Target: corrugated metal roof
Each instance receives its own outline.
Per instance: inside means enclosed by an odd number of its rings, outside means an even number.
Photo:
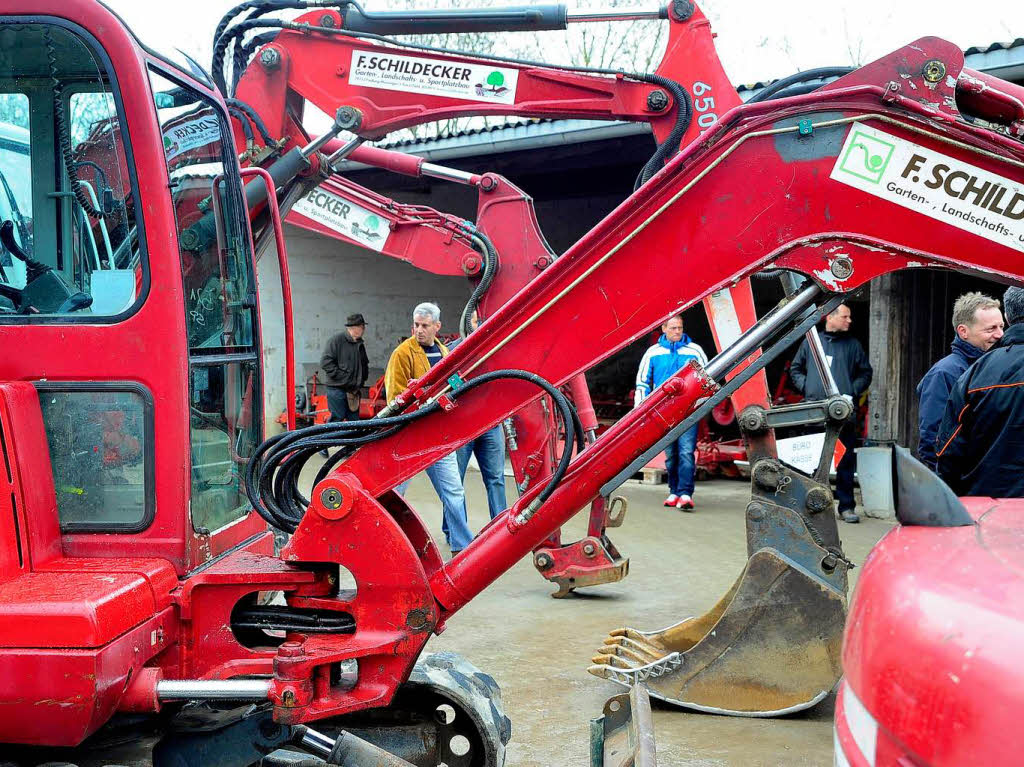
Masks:
[[[513,118],[497,125],[468,129],[440,138],[404,139],[383,142],[382,146],[422,156],[434,161],[497,152],[516,151],[530,147],[568,144],[650,133],[650,126],[645,123],[552,119]],[[975,46],[965,50],[965,63],[972,69],[989,72],[1005,78],[1024,79],[1024,38],[1017,38],[1009,42],[998,42],[985,46]],[[739,94],[745,101],[774,81],[760,81],[736,86]],[[351,168],[362,167],[352,163]]]
[[[1018,47],[1024,47],[1024,37],[1019,37],[1012,41],[1008,42],[996,42],[984,47],[976,46],[967,49],[964,53],[968,56],[981,53],[987,53],[999,50],[1007,50]]]

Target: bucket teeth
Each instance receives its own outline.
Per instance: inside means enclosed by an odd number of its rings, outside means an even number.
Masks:
[[[603,647],[599,650],[599,654],[616,656],[631,661],[638,666],[655,662],[665,656],[665,651],[643,638],[637,639],[627,635],[614,635],[605,639]]]
[[[609,680],[630,685],[656,678],[679,669],[683,664],[683,657],[678,653],[674,652],[647,663],[639,662],[634,659],[627,659],[618,654],[608,653],[600,654],[593,659],[594,664],[587,670],[591,673]]]

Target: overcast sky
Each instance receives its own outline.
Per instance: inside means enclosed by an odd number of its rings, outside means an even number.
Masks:
[[[706,0],[699,4],[712,22],[719,54],[729,76],[738,84],[785,76],[795,71],[823,65],[851,64],[851,53],[867,62],[921,36],[933,35],[945,38],[964,48],[1024,37],[1024,3],[1019,0],[973,0],[968,3],[940,0],[859,0],[855,2],[808,2],[804,0]],[[172,3],[131,0],[106,0],[148,45],[163,50],[182,49],[209,67],[212,33],[222,15],[238,3],[227,0],[176,0]],[[366,10],[394,10],[425,5],[397,0],[363,0]],[[571,1],[570,9],[603,9],[607,4]],[[636,8],[656,8],[657,3],[635,2]]]

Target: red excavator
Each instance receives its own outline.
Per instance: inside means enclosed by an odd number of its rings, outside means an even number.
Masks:
[[[262,440],[261,349],[252,253],[273,238],[278,246],[288,313],[287,267],[277,201],[302,198],[304,173],[436,106],[467,114],[493,114],[525,86],[554,87],[523,62],[495,61],[482,73],[465,57],[380,38],[409,33],[408,14],[369,14],[350,2],[282,22],[262,17],[274,4],[246,3],[254,16],[219,31],[244,43],[232,59],[292,65],[267,51],[301,40],[310,62],[339,61],[332,76],[361,87],[336,106],[336,128],[357,135],[327,159],[293,133],[265,168],[239,169],[230,130],[227,102],[195,64],[177,66],[142,47],[110,12],[94,3],[41,0],[30,9],[5,2],[0,17],[12,54],[4,91],[25,94],[29,102],[32,175],[31,244],[13,220],[0,225],[5,257],[0,327],[12,351],[0,361],[0,425],[5,469],[0,475],[0,737],[6,758],[33,764],[57,758],[84,764],[148,758],[155,764],[288,764],[297,747],[335,764],[501,764],[510,731],[494,681],[455,656],[421,656],[424,644],[472,598],[596,497],[605,497],[669,441],[739,389],[851,291],[896,269],[925,267],[979,271],[1011,283],[1024,279],[1016,201],[1024,175],[1024,89],[963,69],[963,54],[950,43],[927,37],[809,93],[734,107],[677,153],[674,139],[631,198],[502,306],[453,352],[370,421],[323,424]],[[829,398],[779,411],[753,404],[740,413],[753,475],[746,520],[749,561],[735,586],[708,614],[659,632],[615,631],[594,670],[634,689],[607,709],[591,753],[607,764],[654,763],[644,692],[699,710],[765,716],[806,708],[837,683],[849,561],[841,549],[827,477],[831,447],[851,408],[831,384]],[[542,395],[550,397],[567,445],[554,467],[449,563],[395,486]],[[574,408],[558,387],[684,308],[764,270],[786,277],[787,298],[730,343],[704,368],[689,364],[589,446]],[[824,424],[828,437],[817,472],[804,475],[774,458],[773,427],[796,422]],[[425,15],[427,27],[533,28],[566,22],[564,7]],[[85,133],[113,160],[86,166],[73,116],[86,109],[110,129]],[[642,102],[664,86],[682,113],[691,98],[684,88],[625,74]],[[974,196],[914,171],[929,167],[1003,192]],[[693,5],[674,1],[662,15],[711,37]],[[616,73],[572,72],[578,93],[599,93]],[[301,469],[326,447],[338,449],[308,485]],[[219,90],[234,99],[220,70],[228,44],[216,45]],[[973,225],[980,206],[1000,227]],[[278,553],[269,527],[291,536]],[[304,96],[319,92],[310,71]]]

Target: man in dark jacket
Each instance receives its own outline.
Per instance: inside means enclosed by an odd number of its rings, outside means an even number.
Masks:
[[[951,348],[951,353],[940,360],[927,372],[918,385],[919,405],[919,443],[918,454],[922,462],[934,470],[936,465],[935,440],[952,387],[967,368],[1002,337],[1004,324],[999,301],[979,292],[970,292],[959,297],[953,305],[952,319],[955,335]]]
[[[999,341],[960,377],[951,392],[936,441],[938,473],[957,494],[963,496],[985,496],[999,498],[1024,497],[1024,289],[1012,286],[1004,294],[1003,305],[1009,327]]]
[[[328,405],[331,415],[331,421],[348,421],[360,419],[359,410],[361,390],[368,376],[368,358],[362,338],[365,330],[366,323],[362,313],[348,315],[345,325],[345,330],[331,337],[327,344],[320,363],[321,369],[325,372]]]
[[[850,308],[843,303],[826,317],[824,333],[820,335],[824,353],[839,392],[853,403],[869,388],[873,374],[867,355],[859,342],[848,333],[852,320]],[[859,446],[860,439],[856,423],[852,419],[840,430],[839,439],[847,450],[837,467],[836,491],[839,517],[849,523],[860,522],[855,510],[853,487],[856,464],[855,448]],[[826,395],[825,385],[811,358],[808,342],[804,339],[790,367],[790,376],[794,386],[802,392],[807,400],[823,399]]]

